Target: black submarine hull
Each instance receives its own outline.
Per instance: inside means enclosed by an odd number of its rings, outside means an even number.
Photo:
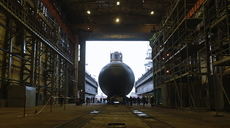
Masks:
[[[101,89],[106,95],[110,97],[116,95],[124,96],[130,93],[134,85],[135,78],[132,70],[129,66],[122,62],[118,61],[113,61],[102,68],[101,72],[100,70],[98,81],[99,79],[99,85]]]

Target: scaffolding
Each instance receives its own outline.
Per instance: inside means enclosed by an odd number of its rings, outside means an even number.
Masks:
[[[182,108],[187,107],[199,109],[203,108],[208,109],[209,105],[207,101],[208,98],[206,84],[203,80],[205,75],[208,74],[202,69],[206,66],[201,64],[205,61],[203,55],[204,53],[202,52],[205,47],[204,42],[203,19],[203,0],[179,0],[173,3],[172,7],[164,21],[162,22],[159,35],[152,44],[153,52],[154,79],[154,85],[155,95],[161,94],[162,103],[164,106]]]
[[[230,93],[229,80],[230,76],[230,72],[229,68],[230,64],[230,40],[229,31],[230,33],[229,26],[229,17],[230,1],[228,0],[207,0],[207,2],[205,6],[206,10],[206,21],[208,25],[205,28],[207,34],[206,35],[207,43],[208,41],[209,50],[208,52],[210,56],[211,69],[210,82],[210,93],[212,93],[212,98],[213,100],[211,106],[212,109],[221,110],[226,109],[224,110],[229,110],[230,106],[230,99],[229,101]]]
[[[153,40],[151,42],[152,51],[153,67],[153,76],[154,94],[156,102],[156,103],[160,103],[162,102],[161,95],[161,90],[162,86],[165,82],[165,71],[163,54],[164,50],[163,43],[163,31],[159,31],[161,32],[156,33]]]
[[[58,24],[54,21],[52,16],[47,13],[47,10],[41,1],[36,1],[39,3],[34,3],[30,1],[24,1],[0,0],[0,16],[1,14],[0,23],[0,59],[1,63],[0,67],[1,71],[0,84],[0,99],[4,99],[9,100],[9,87],[14,85],[21,86],[28,86],[36,88],[36,101],[37,105],[44,104],[51,96],[56,97],[61,94],[66,97],[70,96],[67,90],[74,90],[73,86],[69,89],[70,82],[74,77],[74,73],[68,73],[73,69],[68,69],[74,64],[73,41],[72,43],[67,39],[70,33],[66,34]],[[41,8],[37,7],[44,6]]]

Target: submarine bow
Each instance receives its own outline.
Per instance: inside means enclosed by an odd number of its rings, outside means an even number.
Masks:
[[[103,67],[99,74],[99,84],[102,91],[108,96],[120,95],[124,96],[130,93],[134,85],[135,78],[132,70],[129,66],[122,62],[118,61],[113,61]]]

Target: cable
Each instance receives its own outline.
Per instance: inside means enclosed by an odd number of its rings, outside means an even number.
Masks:
[[[54,98],[51,96],[43,107],[40,111],[34,114],[25,114],[25,116],[31,116],[40,114],[42,112],[49,102],[51,98]],[[20,116],[17,117],[24,117],[22,116],[18,115]]]

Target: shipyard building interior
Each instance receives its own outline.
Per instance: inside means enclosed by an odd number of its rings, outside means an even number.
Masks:
[[[189,127],[186,123],[198,128],[202,124],[206,127],[230,127],[230,84],[230,31],[229,20],[230,0],[225,0],[0,0],[0,121],[15,120],[10,123],[0,123],[0,127],[99,127],[105,126],[94,123],[101,122],[100,112],[110,111],[127,112],[133,111],[133,116],[142,110],[146,112],[145,117],[139,116],[121,117],[122,114],[111,115],[114,121],[106,122],[105,118],[106,127],[117,127]],[[142,98],[146,96],[154,96],[154,107],[146,105],[132,105],[125,108],[112,104],[113,108],[108,108],[101,104],[88,105],[87,98],[93,98],[97,95],[99,84],[85,69],[86,47],[86,41],[148,41],[151,48],[149,59],[151,59],[152,66],[134,85],[137,95]],[[175,113],[175,109],[179,111],[180,115],[192,114],[180,118],[185,120],[183,125],[177,122],[178,117]],[[94,110],[89,116],[86,121],[82,121],[86,112]],[[82,101],[83,107],[75,107],[76,100]],[[167,122],[166,115],[172,112],[171,121]],[[62,106],[64,103],[64,110],[59,110],[60,98]],[[162,115],[166,118],[154,117],[153,114]],[[185,119],[190,118],[197,121],[192,123]],[[73,121],[77,122],[68,126],[62,126]],[[136,125],[131,124],[132,120],[138,120]],[[78,108],[83,115],[76,117],[79,113]],[[36,116],[31,116],[25,113],[32,113]],[[209,113],[210,118],[203,114]],[[147,107],[152,109],[142,109]],[[100,117],[99,121],[95,118]],[[123,121],[119,122],[120,117]]]

